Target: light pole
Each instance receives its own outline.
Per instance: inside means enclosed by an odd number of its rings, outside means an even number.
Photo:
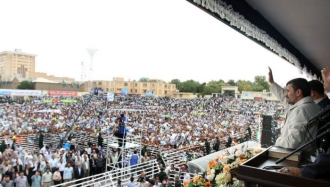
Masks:
[[[89,92],[90,92],[93,86],[92,81],[92,77],[93,63],[93,57],[97,50],[98,49],[87,49],[87,51],[89,54],[91,58],[90,68],[89,77],[89,83],[90,81],[89,88]]]

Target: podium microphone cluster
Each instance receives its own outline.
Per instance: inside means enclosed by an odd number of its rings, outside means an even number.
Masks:
[[[314,123],[316,121],[323,121],[329,117],[330,115],[330,106],[327,106],[325,109],[320,112],[310,119],[308,123],[307,122],[307,127]]]

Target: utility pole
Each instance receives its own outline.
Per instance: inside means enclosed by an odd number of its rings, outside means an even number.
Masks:
[[[89,92],[93,87],[93,83],[92,85],[93,79],[92,81],[93,66],[93,57],[97,50],[98,49],[87,49],[87,51],[89,54],[91,58],[90,66],[89,79]]]

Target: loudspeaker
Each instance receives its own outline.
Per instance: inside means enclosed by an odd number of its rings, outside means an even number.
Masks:
[[[267,130],[271,130],[272,128],[272,124],[271,126],[272,122],[272,116],[270,115],[263,115],[263,120],[262,124],[263,128],[261,129]]]
[[[266,148],[272,145],[273,144],[272,141],[272,130],[262,130],[261,145],[263,148]]]

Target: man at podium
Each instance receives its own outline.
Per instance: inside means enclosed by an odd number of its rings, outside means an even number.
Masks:
[[[286,90],[285,90],[275,82],[273,76],[271,68],[269,68],[269,81],[271,85],[270,91],[276,96],[286,109],[286,118],[283,130],[282,130],[281,134],[276,141],[275,146],[284,148],[289,149],[295,149],[305,144],[309,140],[308,137],[311,138],[307,133],[305,126],[311,118],[321,111],[320,110],[316,103],[312,100],[310,96],[311,90],[308,82],[306,79],[298,78],[289,81],[286,86]],[[313,138],[315,137],[317,130],[317,126],[316,125],[309,127],[309,132]]]
[[[280,172],[297,176],[300,176],[308,178],[318,179],[322,179],[329,178],[330,168],[330,149],[328,149],[326,153],[322,154],[320,154],[312,164],[309,164],[300,169],[301,168],[291,167],[285,167],[280,170]],[[322,75],[324,83],[324,88],[327,93],[329,93],[330,91],[330,65],[322,70]]]

